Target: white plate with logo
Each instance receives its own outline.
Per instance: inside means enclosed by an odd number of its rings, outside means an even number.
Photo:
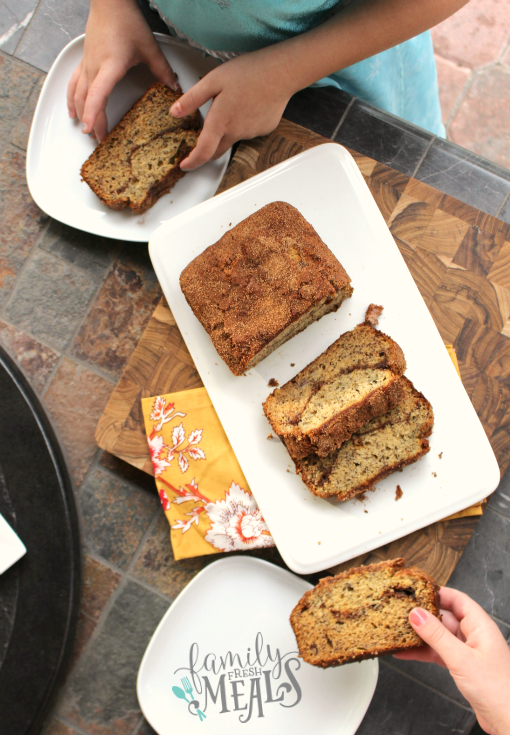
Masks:
[[[222,178],[230,156],[230,150],[216,161],[211,162],[188,174],[143,215],[135,215],[129,210],[115,211],[103,205],[86,183],[81,180],[80,171],[82,165],[96,147],[96,141],[81,133],[81,122],[70,120],[67,109],[66,92],[71,75],[83,56],[84,34],[67,45],[56,59],[44,83],[33,119],[27,153],[27,180],[30,192],[39,207],[53,218],[78,229],[98,235],[124,240],[146,242],[156,228],[176,215],[213,196]],[[155,33],[156,39],[179,79],[182,88],[185,92],[219,63],[189,47],[185,42]],[[111,92],[106,110],[110,130],[145,92],[155,80],[146,66],[140,65],[130,70]],[[199,109],[204,118],[210,106],[209,102]]]
[[[378,661],[370,660],[324,670],[305,663],[298,655],[296,640],[289,621],[292,610],[311,584],[272,564],[252,557],[234,556],[212,563],[196,576],[171,605],[152,637],[140,666],[137,684],[137,694],[143,714],[159,735],[173,735],[177,732],[217,735],[257,734],[280,735],[306,735],[318,731],[323,735],[354,735],[371,701],[378,678]]]
[[[418,289],[353,158],[340,144],[324,144],[298,155],[209,200],[160,227],[150,239],[149,252],[166,299],[275,542],[287,565],[301,575],[327,569],[424,527],[487,497],[500,483],[498,464],[483,428],[450,359],[440,335]],[[363,321],[369,303],[384,305],[380,328],[402,347],[407,363],[406,375],[431,403],[436,417],[428,454],[414,464],[378,483],[375,493],[368,493],[365,501],[332,502],[312,495],[298,476],[282,442],[266,439],[271,430],[261,405],[272,390],[270,382],[286,383],[344,333]],[[354,291],[336,313],[328,314],[288,341],[243,376],[234,376],[218,355],[206,331],[194,315],[179,286],[179,276],[189,262],[239,222],[268,203],[281,199],[296,207],[313,226],[350,275]],[[404,495],[395,503],[396,484],[400,485]]]

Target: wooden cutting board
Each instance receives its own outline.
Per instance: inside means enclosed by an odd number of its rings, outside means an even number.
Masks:
[[[350,150],[387,223],[444,340],[453,344],[457,352],[463,383],[485,429],[503,473],[510,461],[510,226],[453,198],[371,159]],[[152,475],[141,409],[141,398],[199,387],[202,383],[166,302],[161,299],[98,424],[95,437],[100,447]],[[416,564],[433,574],[439,583],[444,584],[452,572],[477,523],[477,516],[437,523],[338,567],[334,571],[357,564],[404,556],[408,563]],[[219,188],[219,193],[304,150],[331,141],[282,119],[277,129],[269,136],[240,144]]]

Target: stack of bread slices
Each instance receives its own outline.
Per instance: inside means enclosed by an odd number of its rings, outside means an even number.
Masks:
[[[428,439],[433,427],[433,413],[431,405],[404,374],[406,362],[402,351],[395,341],[376,328],[377,319],[383,308],[370,305],[363,323],[342,335],[329,348],[282,387],[275,389],[262,406],[274,431],[284,443],[305,484],[313,494],[326,498],[335,496],[340,500],[347,500],[372,488],[381,479],[415,461],[429,451]]]

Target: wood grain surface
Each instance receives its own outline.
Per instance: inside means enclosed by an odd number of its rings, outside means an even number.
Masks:
[[[444,340],[453,344],[456,350],[464,386],[480,418],[503,473],[510,462],[510,226],[457,200],[358,153],[350,151],[387,223]],[[162,299],[155,311],[98,424],[95,437],[101,448],[147,472],[152,473],[143,424],[140,398],[199,387],[202,383],[166,302]],[[409,563],[418,565],[433,575],[440,584],[445,584],[452,572],[477,523],[478,517],[466,517],[437,523],[335,568],[333,573],[357,564],[404,556]],[[277,129],[269,136],[243,143],[239,146],[220,186],[219,193],[304,150],[331,141],[282,119]]]

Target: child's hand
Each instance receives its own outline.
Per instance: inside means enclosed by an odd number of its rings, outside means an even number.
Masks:
[[[274,46],[234,58],[213,70],[184,94],[169,110],[176,118],[191,114],[210,99],[214,98],[195,149],[180,165],[183,170],[192,170],[211,160],[217,159],[238,140],[251,138],[269,133],[278,125],[289,98],[295,90],[292,86],[291,76],[282,64],[280,55],[273,52]]]
[[[122,79],[131,67],[141,62],[145,62],[156,78],[174,89],[178,88],[177,79],[143,17],[135,0],[92,0],[86,31],[83,59],[74,72],[68,86],[67,99],[69,114],[72,119],[77,117],[83,122],[83,133],[93,133],[100,143],[109,131],[105,110],[109,94],[117,82]]]
[[[440,601],[442,616],[442,623],[435,617],[421,608],[414,609],[409,616],[410,624],[427,645],[426,647],[396,654],[397,658],[434,662],[448,669],[463,696],[470,702],[482,728],[492,735],[510,735],[510,650],[497,625],[482,608],[467,595],[453,589],[443,587],[440,591]]]

